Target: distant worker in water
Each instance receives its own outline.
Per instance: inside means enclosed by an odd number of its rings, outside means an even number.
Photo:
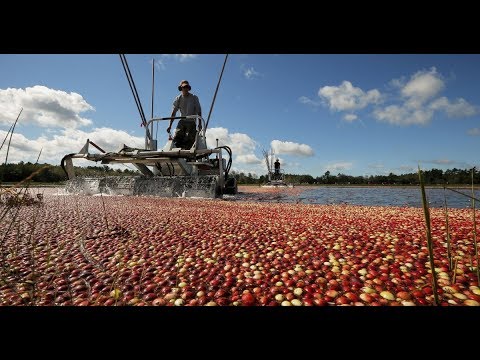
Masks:
[[[274,172],[275,178],[278,178],[280,174],[280,163],[278,157],[274,163]]]
[[[189,92],[191,90],[191,86],[187,80],[181,80],[178,90],[182,92],[177,96],[175,98],[173,102],[173,107],[171,117],[175,117],[178,110],[180,110],[181,116],[197,115],[201,116],[201,108],[199,98],[195,95]],[[173,141],[176,147],[179,147],[183,149],[190,149],[195,141],[196,132],[197,132],[195,119],[179,119],[173,138]],[[170,133],[172,125],[174,120],[172,118],[166,132]],[[199,132],[202,128],[201,122],[199,119],[198,130]]]

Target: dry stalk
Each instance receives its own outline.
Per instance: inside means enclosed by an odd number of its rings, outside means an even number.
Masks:
[[[419,166],[418,168],[418,172],[420,183],[422,197],[422,201],[424,213],[426,228],[427,245],[429,254],[429,258],[430,266],[432,274],[432,285],[434,296],[434,300],[435,306],[439,304],[438,294],[437,287],[437,278],[435,270],[433,250],[433,243],[431,233],[431,225],[430,216],[425,190],[423,177]]]

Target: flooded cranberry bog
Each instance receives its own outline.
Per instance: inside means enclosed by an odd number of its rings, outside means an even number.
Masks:
[[[34,201],[27,203],[1,204],[0,241],[0,305],[153,306],[412,306],[435,305],[423,209],[416,207],[337,205],[325,205],[280,201],[285,196],[300,196],[304,188],[276,188],[240,187],[240,194],[222,199],[197,199],[124,196],[87,196],[61,195],[58,188],[32,189]],[[439,306],[479,306],[480,300],[472,209],[448,209],[448,226],[450,237],[450,260],[448,255],[446,218],[444,208],[430,208],[434,260]]]

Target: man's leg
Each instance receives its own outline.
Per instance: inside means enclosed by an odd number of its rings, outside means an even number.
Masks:
[[[192,121],[192,122],[186,125],[185,127],[186,131],[185,142],[185,147],[186,149],[190,149],[193,145],[195,141],[196,135],[196,123]]]
[[[186,137],[185,131],[185,127],[181,124],[179,123],[175,131],[173,139],[173,143],[175,144],[175,147],[183,148],[185,140],[185,135]]]

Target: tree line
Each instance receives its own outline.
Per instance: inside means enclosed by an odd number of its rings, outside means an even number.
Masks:
[[[334,176],[330,171],[326,171],[324,175],[315,177],[309,175],[285,174],[285,182],[299,185],[304,184],[313,185],[317,184],[334,185],[418,185],[419,181],[417,172],[398,175],[391,173],[387,175],[353,176],[340,173]],[[61,166],[26,162],[0,164],[0,183],[17,183],[27,178],[32,174],[39,171],[32,179],[33,182],[44,183],[60,183],[66,181],[67,177]],[[475,168],[471,169],[460,169],[455,168],[444,171],[440,169],[423,170],[425,185],[468,185],[472,183],[472,171],[474,184],[480,184],[480,171]],[[121,170],[104,165],[100,166],[74,167],[77,176],[108,176],[139,175],[136,170],[125,169]],[[265,184],[268,180],[267,174],[259,176],[255,174],[231,171],[229,175],[236,178],[238,184]]]
[[[326,171],[324,175],[315,177],[309,175],[285,174],[284,179],[286,183],[298,184],[321,185],[319,184],[330,185],[419,185],[418,172],[399,175],[391,173],[387,175],[353,176],[340,173],[336,175],[332,175],[330,171]],[[472,171],[473,173],[473,184],[480,184],[480,171],[475,168],[467,169],[460,169],[454,168],[444,171],[440,169],[422,170],[424,180],[426,185],[468,185],[472,184]],[[235,177],[238,184],[263,184],[268,182],[268,175],[255,176],[255,174],[231,171],[230,175]]]
[[[38,173],[31,178],[32,182],[45,183],[60,183],[67,180],[67,176],[62,167],[58,165],[42,164],[26,162],[20,161],[22,162],[4,164],[0,165],[0,183],[17,183],[27,178],[38,170]],[[136,171],[127,169],[123,170],[110,168],[108,165],[100,166],[74,167],[75,173],[78,176],[84,176],[88,177],[92,176],[110,176],[133,175],[139,175]]]

